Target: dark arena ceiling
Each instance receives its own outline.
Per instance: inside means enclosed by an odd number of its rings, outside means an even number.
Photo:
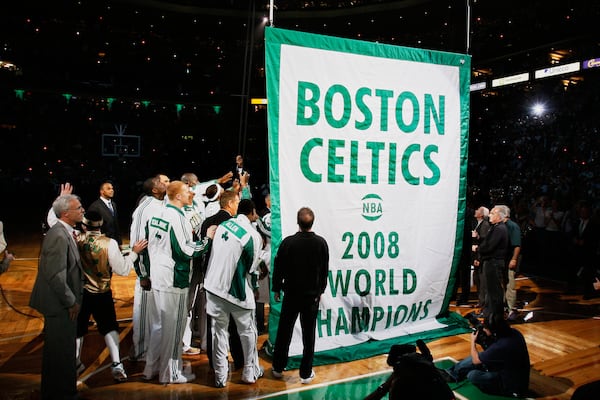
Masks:
[[[210,98],[239,94],[244,76],[251,76],[251,95],[264,96],[264,61],[262,29],[269,14],[269,1],[233,0],[89,0],[31,1],[25,0],[4,11],[0,17],[0,60],[13,63],[18,70],[12,84],[42,90],[67,90],[195,101],[206,101]],[[467,0],[422,0],[290,1],[274,1],[273,24],[277,27],[398,45],[472,54],[475,81],[478,74],[493,77],[545,66],[554,61],[561,62],[599,56],[599,36],[595,28],[600,12],[600,2],[580,0],[565,1],[521,0],[487,1],[470,0],[470,14],[467,14]],[[467,28],[470,32],[467,49]]]

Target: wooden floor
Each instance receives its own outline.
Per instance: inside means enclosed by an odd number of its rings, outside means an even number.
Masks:
[[[600,320],[592,318],[600,313],[600,299],[583,301],[580,295],[565,296],[561,283],[546,279],[522,276],[518,282],[518,296],[525,304],[521,320],[514,326],[524,334],[528,345],[532,365],[531,374],[531,397],[542,399],[570,399],[573,390],[580,385],[600,378]],[[17,234],[9,235],[9,248],[18,256],[7,273],[0,276],[1,293],[0,306],[0,399],[39,399],[43,319],[27,305],[36,273],[41,235],[21,235]],[[125,383],[115,384],[107,367],[109,358],[102,339],[92,327],[85,341],[83,361],[87,368],[81,377],[80,393],[83,399],[120,399],[124,400],[145,399],[250,399],[301,387],[296,370],[286,372],[283,380],[273,379],[270,374],[270,360],[261,350],[260,361],[266,371],[265,376],[253,385],[241,384],[240,371],[232,372],[228,386],[222,390],[213,387],[214,377],[210,371],[205,354],[184,358],[198,378],[193,383],[178,385],[162,385],[157,382],[144,382],[141,376],[143,364],[123,361],[130,380]],[[315,367],[316,378],[313,384],[320,384],[388,369],[386,355],[347,363]],[[131,344],[131,314],[133,298],[134,276],[114,277],[113,284],[116,311],[120,322],[121,347],[122,357],[126,357]],[[429,346],[435,358],[450,357],[461,359],[469,354],[469,333],[432,341]],[[451,308],[462,314],[473,310],[466,308]],[[258,343],[260,349],[267,336],[261,336]]]

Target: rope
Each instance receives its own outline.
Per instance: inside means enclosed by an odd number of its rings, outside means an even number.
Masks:
[[[27,317],[34,318],[42,319],[42,317],[26,313],[19,310],[9,302],[6,296],[3,288],[1,284],[0,285],[0,292],[6,304],[13,310],[19,314],[20,314]]]

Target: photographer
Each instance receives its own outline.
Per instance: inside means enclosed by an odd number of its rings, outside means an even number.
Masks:
[[[501,313],[493,313],[484,320],[482,329],[475,329],[471,338],[471,355],[445,371],[456,381],[461,381],[466,378],[481,390],[490,394],[517,397],[525,394],[528,390],[530,362],[526,343],[521,333],[508,325]],[[487,347],[482,352],[478,352],[476,347],[477,343],[486,343]],[[482,340],[481,335],[488,335],[487,340]]]
[[[454,394],[444,379],[442,372],[435,367],[431,353],[424,341],[418,339],[415,346],[410,344],[393,345],[388,355],[387,364],[393,367],[393,373],[376,389],[363,400],[379,400],[388,395],[390,400],[403,399],[436,400],[455,400]],[[421,353],[416,352],[417,347]]]

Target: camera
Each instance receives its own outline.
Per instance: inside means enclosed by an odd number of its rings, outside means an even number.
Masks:
[[[474,332],[478,332],[478,337],[477,335],[476,343],[480,345],[483,349],[487,349],[496,339],[492,336],[487,334],[484,330],[484,326],[480,319],[475,316],[474,311],[465,315],[464,318],[467,319],[473,331]]]
[[[387,364],[393,367],[393,372],[384,383],[379,386],[376,390],[367,396],[364,400],[379,400],[388,395],[389,400],[406,399],[435,400],[450,400],[455,398],[452,391],[433,362],[433,358],[431,353],[423,340],[419,339],[415,344],[396,344],[391,347],[387,360]]]

